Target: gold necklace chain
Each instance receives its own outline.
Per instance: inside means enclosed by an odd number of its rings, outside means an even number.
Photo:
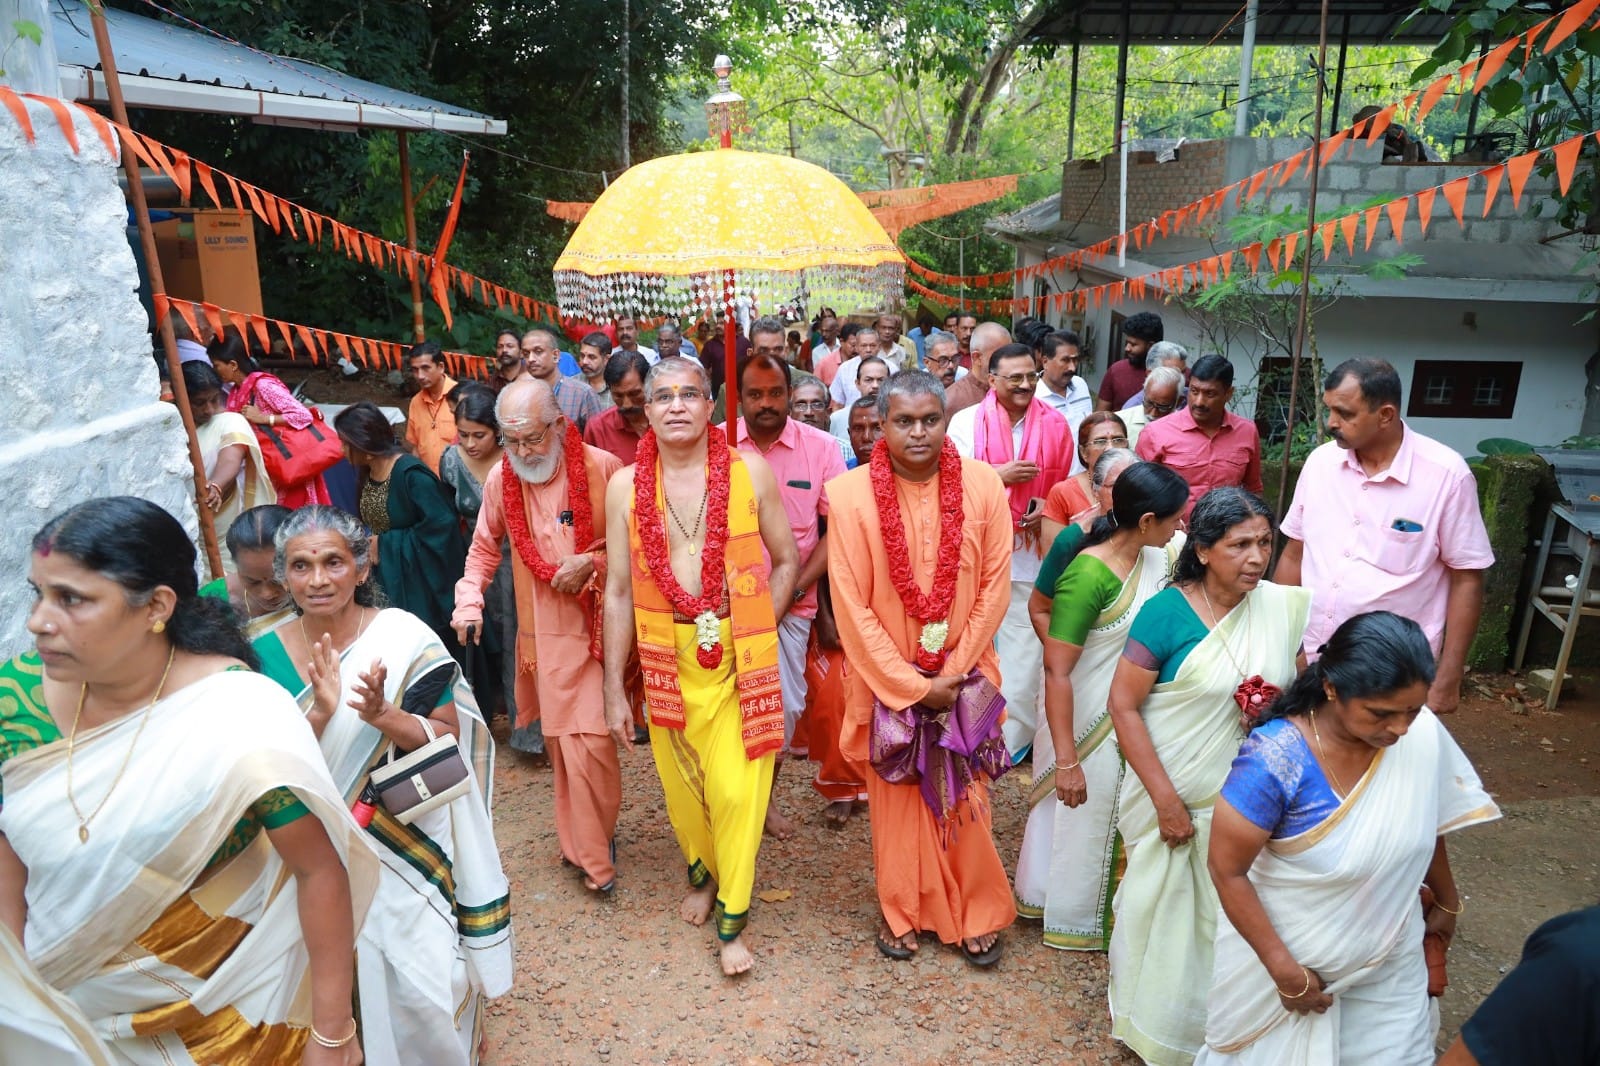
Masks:
[[[367,608],[363,607],[360,609],[361,621],[354,638],[344,649],[339,649],[335,646],[335,652],[346,651],[360,639],[370,619],[366,612]],[[298,618],[299,626],[306,644],[308,654],[312,652],[313,642],[306,630],[303,613]]]
[[[691,555],[697,554],[697,548],[696,541],[703,527],[709,491],[709,485],[705,494],[702,498],[693,533],[687,529],[675,511],[670,496],[663,487],[662,495],[666,502],[670,516],[684,538],[688,543],[689,551]]]
[[[1228,641],[1224,636],[1219,638],[1226,655],[1234,667],[1240,674],[1242,680],[1250,676],[1234,654]],[[1202,578],[1198,583],[1205,603],[1212,617],[1213,630],[1220,626],[1220,620],[1210,600]],[[1248,593],[1241,599],[1246,613],[1246,622],[1248,622],[1249,601]]]
[[[1309,715],[1310,722],[1319,755],[1326,770],[1333,784],[1340,796],[1348,796],[1348,792],[1339,780],[1334,772],[1326,754],[1316,726],[1316,713],[1313,709]]]
[[[138,728],[109,789],[86,818],[77,805],[73,791],[73,760],[76,738],[87,693],[87,681],[81,684],[80,695],[68,741],[66,779],[67,795],[71,808],[79,823],[78,834],[81,843],[86,843],[89,837],[89,825],[106,805],[129,765],[134,750],[147,724],[152,710],[161,697],[175,657],[176,645],[169,650],[169,658],[154,694],[145,709]]]

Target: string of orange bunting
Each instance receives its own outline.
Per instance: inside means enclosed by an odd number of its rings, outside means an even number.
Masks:
[[[411,345],[342,333],[268,317],[230,310],[209,302],[182,300],[158,293],[153,296],[158,326],[172,313],[178,314],[196,336],[202,335],[199,325],[203,319],[215,334],[221,335],[230,324],[246,339],[253,334],[263,348],[271,349],[270,330],[275,329],[283,339],[290,357],[294,359],[297,340],[312,363],[326,363],[337,349],[339,354],[370,369],[403,369],[405,354]],[[466,353],[446,351],[443,355],[446,368],[452,376],[485,379],[489,375],[487,358]]]
[[[51,109],[70,148],[77,154],[79,145],[70,107],[87,115],[113,159],[118,158],[118,138],[148,167],[172,179],[185,205],[191,201],[196,182],[215,207],[248,211],[279,233],[319,248],[326,233],[334,249],[357,261],[392,270],[407,280],[439,270],[450,287],[484,305],[513,311],[525,318],[560,322],[559,312],[553,305],[535,300],[398,243],[341,222],[282,197],[188,155],[184,151],[111,121],[86,106],[32,94],[20,94],[0,85],[0,106],[9,112],[31,145],[36,135],[22,96],[42,103]],[[225,183],[232,205],[219,193]],[[440,305],[448,316],[449,307]]]
[[[1599,129],[1391,200],[1324,220],[1316,226],[1323,261],[1331,259],[1341,238],[1347,253],[1355,254],[1358,234],[1364,232],[1363,250],[1369,249],[1384,221],[1397,244],[1403,245],[1406,222],[1414,207],[1419,232],[1426,234],[1438,197],[1444,197],[1458,225],[1465,225],[1468,199],[1475,184],[1481,187],[1483,217],[1487,215],[1504,187],[1517,207],[1538,157],[1547,153],[1553,156],[1559,190],[1565,195],[1571,183],[1581,149],[1590,137],[1600,142]],[[1046,311],[1081,312],[1118,303],[1125,298],[1142,299],[1152,290],[1173,294],[1229,278],[1236,268],[1258,273],[1264,263],[1278,273],[1292,265],[1305,233],[1296,230],[1267,242],[1257,242],[1195,261],[1104,284],[1041,296],[991,300],[966,300],[966,306],[979,313],[994,315],[1042,314]],[[953,305],[957,298],[907,278],[907,288],[942,305]]]
[[[1063,271],[1076,272],[1085,265],[1125,251],[1130,243],[1137,250],[1160,237],[1169,237],[1221,210],[1232,195],[1236,207],[1254,198],[1263,189],[1278,189],[1304,170],[1326,166],[1341,147],[1352,152],[1356,140],[1363,137],[1368,146],[1376,142],[1397,118],[1420,123],[1455,82],[1464,96],[1480,93],[1522,47],[1522,70],[1547,29],[1552,30],[1542,43],[1545,54],[1581,29],[1600,27],[1600,0],[1584,1],[1550,18],[1441,76],[1370,118],[1333,133],[1314,150],[1309,148],[1141,224],[1089,246],[1032,265],[984,275],[951,275],[934,271],[907,257],[910,272],[933,284],[977,288],[1006,286]],[[1506,162],[1507,167],[1528,169],[1538,150]],[[1556,154],[1557,167],[1576,164],[1577,147],[1570,147],[1568,158]]]

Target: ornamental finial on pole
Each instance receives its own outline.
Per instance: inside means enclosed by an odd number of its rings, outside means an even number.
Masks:
[[[713,71],[717,78],[717,90],[705,103],[708,126],[711,134],[717,136],[722,147],[731,147],[733,131],[748,132],[746,104],[744,98],[731,87],[732,62],[727,55],[718,55],[713,62]]]

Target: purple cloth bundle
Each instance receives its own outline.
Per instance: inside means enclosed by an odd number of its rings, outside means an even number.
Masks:
[[[889,784],[918,784],[924,801],[942,828],[963,803],[969,786],[981,775],[993,781],[1012,769],[1012,762],[1001,738],[1000,723],[1005,704],[1002,694],[975,668],[963,683],[953,706],[941,711],[918,704],[896,711],[874,698],[870,740],[870,763],[879,776]]]

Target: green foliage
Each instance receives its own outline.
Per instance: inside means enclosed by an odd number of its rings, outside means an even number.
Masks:
[[[28,41],[36,47],[42,45],[42,28],[31,20],[15,19],[9,24],[14,37],[0,53],[0,77],[4,77],[6,72],[3,64],[12,47],[20,41]]]

